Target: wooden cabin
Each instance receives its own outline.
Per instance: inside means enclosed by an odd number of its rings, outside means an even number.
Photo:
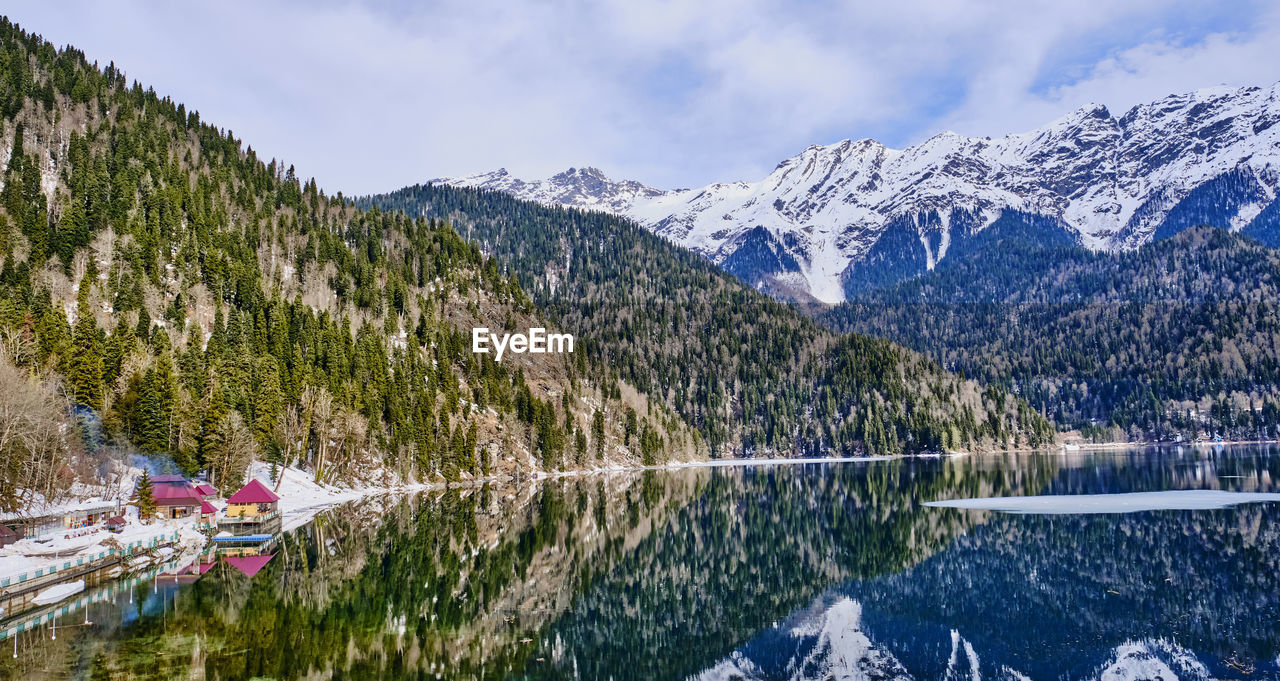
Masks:
[[[65,518],[66,529],[78,529],[91,527],[105,521],[109,518],[120,514],[122,509],[120,504],[116,502],[108,502],[104,503],[85,505],[68,512]]]
[[[217,523],[219,530],[236,535],[264,535],[269,537],[280,529],[281,517],[278,506],[279,497],[261,482],[255,479],[247,484],[227,500],[227,506]]]
[[[15,532],[19,539],[28,538],[39,539],[50,535],[60,537],[78,535],[97,530],[105,520],[122,512],[122,505],[116,501],[89,501],[75,507],[44,515],[20,516],[7,516],[2,521],[6,529]],[[0,547],[6,544],[7,532],[0,529]],[[10,539],[7,543],[18,540]]]
[[[215,524],[216,520],[217,508],[208,501],[207,500],[202,502],[200,510],[200,524],[211,527]]]
[[[194,483],[195,489],[198,495],[205,501],[211,501],[217,498],[218,494],[217,489],[207,483]]]
[[[152,495],[158,511],[164,518],[171,519],[188,517],[198,512],[203,502],[196,490],[191,484],[185,483],[180,485],[171,483],[153,485]]]
[[[253,479],[227,500],[226,517],[243,519],[262,518],[278,514],[278,502],[280,498],[257,479]]]

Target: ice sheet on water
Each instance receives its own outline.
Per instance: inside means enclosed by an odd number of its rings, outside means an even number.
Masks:
[[[925,502],[926,506],[948,508],[995,511],[1019,514],[1092,514],[1125,513],[1156,510],[1214,510],[1246,503],[1280,502],[1280,493],[1240,492],[1217,490],[1173,490],[1167,491],[1102,494],[1025,496],[1021,497],[996,497],[944,500]]]

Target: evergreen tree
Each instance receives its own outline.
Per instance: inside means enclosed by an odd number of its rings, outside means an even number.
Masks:
[[[104,370],[99,331],[93,318],[87,308],[82,309],[74,328],[73,341],[74,349],[69,358],[70,365],[69,380],[72,391],[78,404],[100,413],[103,409],[104,390],[103,379]]]
[[[267,448],[272,442],[276,424],[284,402],[275,361],[267,356],[258,360],[259,369],[254,391],[253,412],[253,428],[255,436],[260,446]]]
[[[137,507],[141,521],[145,523],[149,523],[156,517],[157,507],[153,491],[153,483],[148,472],[144,469],[137,483],[131,503]]]
[[[605,428],[604,412],[598,409],[594,411],[592,419],[592,435],[595,442],[595,455],[597,459],[601,459],[603,455]]]
[[[147,370],[141,383],[137,412],[136,443],[143,451],[155,453],[166,453],[170,451],[176,386],[171,361],[167,352],[162,352],[152,367]]]

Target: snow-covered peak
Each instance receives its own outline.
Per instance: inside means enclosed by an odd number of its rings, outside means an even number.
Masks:
[[[634,181],[614,181],[596,167],[568,168],[544,180],[525,181],[511,175],[504,169],[461,178],[437,179],[430,182],[501,191],[522,198],[550,205],[563,205],[622,214],[630,207],[643,200],[660,196],[664,193]]]
[[[660,190],[632,181],[616,181],[594,168],[570,169],[544,180],[527,182],[500,171],[442,182],[503,191],[525,199],[605,211],[631,218],[674,242],[701,253],[747,281],[782,294],[833,303],[845,299],[847,283],[893,224],[914,224],[929,268],[946,256],[946,245],[966,235],[954,230],[978,231],[1008,209],[1050,217],[1076,233],[1079,243],[1094,249],[1129,249],[1151,240],[1169,215],[1197,188],[1229,173],[1244,190],[1212,216],[1239,230],[1276,196],[1280,162],[1280,83],[1266,88],[1207,88],[1135,106],[1117,119],[1104,104],[1088,104],[1034,130],[997,138],[971,137],[943,131],[912,147],[896,151],[870,139],[811,146],[778,164],[765,178],[752,182],[717,183],[695,189]],[[958,209],[966,219],[952,221]]]

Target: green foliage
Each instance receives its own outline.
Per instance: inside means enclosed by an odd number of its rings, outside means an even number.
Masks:
[[[103,409],[104,389],[104,371],[102,351],[102,336],[92,317],[83,310],[75,325],[73,336],[74,350],[68,360],[70,367],[68,374],[69,383],[77,404],[100,413]]]
[[[479,473],[480,420],[492,408],[501,416],[515,412],[514,394],[523,389],[545,461],[559,461],[568,417],[533,396],[505,366],[472,355],[459,322],[444,313],[449,306],[482,304],[497,315],[537,313],[517,283],[442,220],[355,210],[275,160],[264,161],[227,131],[202,123],[198,114],[127,79],[113,64],[100,69],[72,47],[60,49],[0,19],[0,110],[3,129],[13,131],[13,146],[0,197],[0,330],[30,336],[32,352],[16,359],[29,372],[60,372],[78,406],[102,414],[105,436],[153,453],[171,455],[186,474],[204,470],[228,455],[218,433],[228,415],[239,415],[260,450],[277,459],[282,448],[280,423],[289,409],[308,413],[302,428],[311,447],[298,458],[341,474],[369,451],[381,454],[400,471],[429,477],[448,469]],[[78,288],[74,330],[42,272],[53,265]],[[47,201],[40,170],[43,155],[54,157],[59,173],[53,199]],[[313,418],[303,398],[320,390],[331,402],[323,419]],[[485,409],[462,409],[464,397]],[[94,316],[111,320],[100,330]]]
[[[821,316],[835,329],[883,335],[934,358],[943,366],[1025,399],[1061,424],[1082,429],[1086,437],[1184,439],[1213,434],[1243,438],[1274,437],[1280,424],[1280,349],[1273,341],[1280,333],[1280,259],[1275,252],[1223,230],[1197,227],[1129,253],[1100,254],[1073,247],[1045,247],[1020,235],[1018,219],[1003,218],[987,229],[994,244],[977,257],[951,257],[927,276],[863,295]]]
[[[140,519],[144,522],[149,522],[154,519],[157,512],[157,505],[154,497],[153,484],[148,472],[144,469],[142,474],[138,479],[131,503],[137,507]]]
[[[803,456],[829,452],[912,452],[947,447],[1034,445],[1051,441],[1054,430],[1043,417],[1016,399],[1000,402],[911,352],[865,338],[840,338],[822,330],[794,310],[753,291],[704,260],[619,217],[523,202],[498,192],[418,184],[389,194],[359,199],[357,205],[457,220],[497,258],[508,263],[519,284],[559,327],[573,332],[593,373],[616,376],[684,418],[717,455],[750,455],[761,451]]]

